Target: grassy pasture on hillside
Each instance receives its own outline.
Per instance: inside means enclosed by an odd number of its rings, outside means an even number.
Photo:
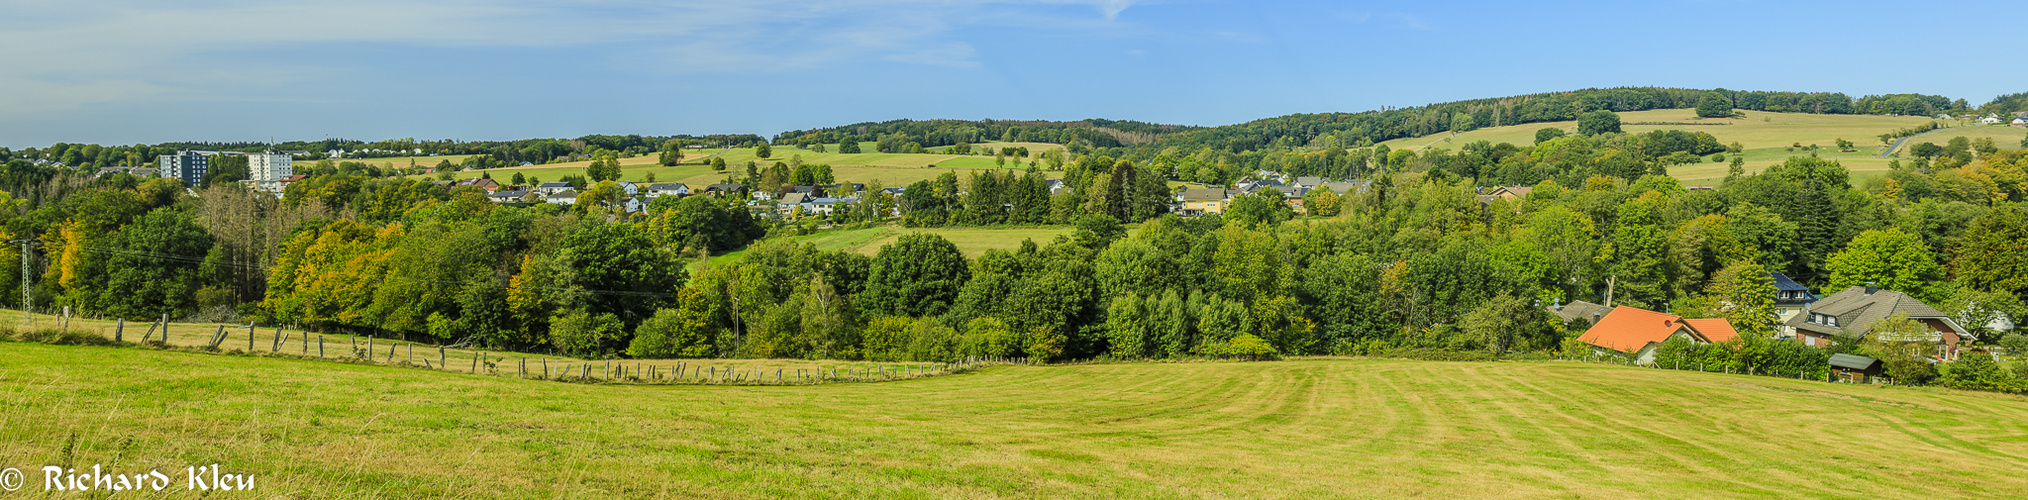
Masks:
[[[980,498],[1672,497],[2017,498],[2028,492],[2028,478],[2017,473],[2028,450],[2028,403],[2019,397],[1925,389],[1888,388],[1572,363],[1464,363],[1326,359],[1260,363],[1174,363],[992,368],[969,374],[887,383],[776,387],[580,385],[374,366],[145,350],[0,343],[0,441],[0,464],[27,469],[44,464],[167,472],[180,484],[184,466],[218,463],[228,472],[253,474],[258,496],[304,498]]]
[[[1886,172],[1889,160],[1876,157],[1885,149],[1877,135],[1930,122],[1930,118],[1863,115],[1829,115],[1743,111],[1741,117],[1720,119],[1698,118],[1689,108],[1620,113],[1624,131],[1631,133],[1643,133],[1658,130],[1680,130],[1710,133],[1723,144],[1739,143],[1745,150],[1747,173],[1754,173],[1794,156],[1809,156],[1808,150],[1785,151],[1787,147],[1799,143],[1806,147],[1813,144],[1820,145],[1819,156],[1838,160],[1858,178]],[[1450,137],[1448,133],[1382,142],[1394,149],[1406,148],[1417,151],[1436,148],[1458,150],[1468,143],[1484,140],[1495,143],[1506,142],[1525,147],[1533,144],[1535,131],[1544,128],[1559,128],[1575,134],[1576,121],[1563,121],[1485,128]],[[1727,163],[1704,163],[1671,167],[1670,174],[1691,184],[1713,184],[1727,174]],[[1852,140],[1859,150],[1851,154],[1836,152],[1836,139]],[[1924,137],[1941,144],[1961,128]],[[2027,130],[2012,135],[2015,146]]]
[[[961,178],[968,177],[975,170],[1007,169],[1026,170],[1026,162],[1015,163],[1011,158],[1005,167],[998,166],[990,156],[934,154],[872,153],[875,142],[862,143],[864,154],[837,154],[835,145],[830,145],[825,153],[785,146],[774,147],[770,159],[757,159],[753,148],[731,149],[718,156],[726,160],[727,172],[720,173],[698,161],[722,150],[708,150],[687,153],[684,164],[671,167],[659,165],[654,155],[620,159],[623,180],[642,182],[652,172],[658,182],[682,182],[696,186],[722,182],[727,175],[744,178],[746,161],[756,161],[763,169],[777,162],[788,162],[794,155],[801,155],[805,164],[829,164],[833,166],[834,178],[842,182],[869,183],[878,180],[888,187],[899,187],[921,180],[933,179],[947,171],[956,171]],[[553,182],[569,175],[582,175],[590,161],[574,162],[460,172],[453,174],[460,179],[490,173],[495,180],[506,182],[516,173]],[[1061,146],[1039,143],[989,143],[978,147],[991,146],[1029,147],[1032,155],[1039,155],[1044,148]],[[1043,172],[1053,179],[1061,177],[1061,172]]]
[[[1991,138],[1996,146],[2002,149],[2020,149],[2023,138],[2028,136],[2028,127],[2000,126],[1968,126],[1941,130],[1912,138],[1903,144],[1899,150],[1906,157],[1908,148],[1926,141],[1943,147],[1953,138],[1961,136],[1971,140],[1982,138]]]

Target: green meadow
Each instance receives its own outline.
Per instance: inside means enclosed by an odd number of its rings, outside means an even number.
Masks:
[[[836,144],[827,145],[824,153],[785,145],[773,147],[769,158],[758,158],[756,148],[736,148],[725,150],[693,150],[686,153],[683,165],[661,166],[653,155],[620,159],[623,180],[645,182],[652,173],[656,182],[680,182],[696,186],[724,182],[729,175],[739,180],[745,178],[745,164],[751,160],[764,169],[776,162],[788,162],[799,155],[805,164],[830,164],[833,168],[834,178],[841,182],[869,183],[878,182],[887,187],[900,187],[917,181],[933,179],[946,172],[957,172],[961,179],[981,170],[1025,170],[1029,163],[1010,158],[1004,166],[994,161],[992,156],[978,154],[979,148],[971,155],[956,155],[939,152],[916,154],[873,152],[876,142],[863,142],[862,154],[838,154]],[[492,169],[481,171],[504,183],[517,173],[552,182],[568,175],[582,175],[590,161],[573,162]],[[1038,159],[1043,150],[1063,148],[1059,145],[1039,143],[995,143],[976,144],[974,148],[1028,147],[1032,159]],[[717,171],[705,163],[714,158],[725,159],[727,171]],[[1038,163],[1047,177],[1060,178],[1062,173],[1046,171],[1047,165]],[[463,178],[477,175],[481,172],[461,172],[453,175]]]
[[[1893,157],[1880,158],[1887,147],[1878,140],[1878,135],[1935,121],[1931,118],[1863,115],[1828,115],[1742,111],[1738,118],[1698,118],[1690,108],[1620,113],[1625,132],[1642,133],[1659,130],[1707,131],[1724,144],[1738,143],[1744,148],[1745,168],[1751,174],[1795,156],[1809,156],[1808,146],[1818,145],[1817,156],[1835,159],[1852,172],[1856,180],[1885,174]],[[1416,151],[1438,148],[1456,150],[1469,143],[1483,140],[1495,143],[1506,142],[1521,146],[1533,144],[1537,129],[1556,128],[1575,134],[1576,121],[1563,121],[1485,128],[1452,136],[1448,132],[1422,137],[1397,139],[1381,143],[1393,149],[1405,148]],[[1991,138],[2002,148],[2018,147],[2023,137],[2028,137],[2028,128],[1999,126],[1967,126],[1963,120],[1943,121],[1948,128],[1912,139],[1902,148],[1922,142],[1947,143],[1952,137]],[[1728,163],[1702,163],[1670,167],[1670,174],[1690,184],[1715,184],[1727,175]],[[1854,142],[1856,152],[1837,152],[1836,141],[1840,138]]]
[[[265,498],[1484,498],[2019,498],[2028,492],[2028,477],[2018,473],[2028,451],[2028,402],[2021,397],[1559,362],[1438,362],[1332,358],[1250,363],[1198,362],[995,367],[954,375],[888,382],[792,386],[570,384],[485,375],[271,357],[0,342],[0,466],[26,468],[30,487],[41,487],[41,465],[128,471],[162,470],[178,481],[171,491],[122,492],[125,497],[183,497],[184,467],[217,463],[225,472],[253,475],[254,491],[229,494]]]

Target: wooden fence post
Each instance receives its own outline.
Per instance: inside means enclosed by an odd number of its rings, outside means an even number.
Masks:
[[[371,355],[373,351],[373,346],[374,336],[370,335],[367,339],[367,347],[365,351],[363,351],[364,357],[367,361],[371,362]],[[359,353],[355,353],[355,357],[357,357]]]
[[[445,351],[445,347],[440,345],[439,348],[440,359],[438,364],[447,368],[448,367],[447,360],[447,355]]]
[[[543,372],[543,379],[545,380],[549,379],[550,373],[546,358],[542,358],[541,361]]]
[[[411,364],[415,361],[413,353],[413,349],[414,343],[407,344],[407,362]]]
[[[214,335],[207,344],[207,347],[215,350],[224,337],[224,329],[223,325],[219,325]]]
[[[318,346],[318,358],[325,358],[324,348],[324,344],[325,340],[323,335],[319,335],[317,344]],[[307,336],[306,341],[307,343]]]
[[[255,348],[255,338],[257,335],[257,331],[250,324],[248,328],[249,334],[249,341],[247,349],[246,349],[248,353],[252,353]]]
[[[116,325],[114,339],[115,342],[121,342],[123,338],[124,317],[117,320]]]
[[[480,357],[483,356],[483,353],[475,353],[473,359],[472,367],[471,372],[478,375],[478,369],[480,362]]]
[[[270,351],[279,353],[279,348],[283,341],[283,327],[278,326],[275,333],[275,338],[273,347]]]
[[[526,363],[526,358],[522,357],[519,362],[519,371],[518,376],[525,379],[527,374]]]
[[[390,351],[387,357],[387,362],[391,363],[393,358],[397,355],[397,344],[390,344]]]

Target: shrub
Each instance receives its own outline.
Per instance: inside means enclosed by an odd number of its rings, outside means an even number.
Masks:
[[[1399,358],[1432,361],[1495,361],[1500,358],[1489,352],[1477,350],[1471,351],[1460,351],[1425,348],[1404,348],[1392,349],[1380,354],[1379,357]]]
[[[113,341],[103,336],[92,333],[70,330],[62,330],[54,328],[43,328],[20,334],[19,338],[24,341],[56,345],[102,346],[113,345]]]
[[[1279,358],[1277,350],[1265,340],[1250,334],[1240,334],[1227,341],[1206,347],[1207,354],[1215,356],[1255,361],[1273,360]]]

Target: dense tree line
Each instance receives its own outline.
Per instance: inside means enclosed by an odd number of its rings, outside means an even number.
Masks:
[[[911,145],[922,148],[997,141],[1012,142],[1040,142],[1062,144],[1078,144],[1085,147],[1115,147],[1146,142],[1160,135],[1200,128],[1187,126],[1150,124],[1141,122],[1092,119],[1073,122],[983,120],[912,120],[902,119],[883,122],[867,122],[827,128],[788,131],[775,135],[774,142],[780,144],[805,145],[839,143],[880,142],[880,152],[908,152]]]

